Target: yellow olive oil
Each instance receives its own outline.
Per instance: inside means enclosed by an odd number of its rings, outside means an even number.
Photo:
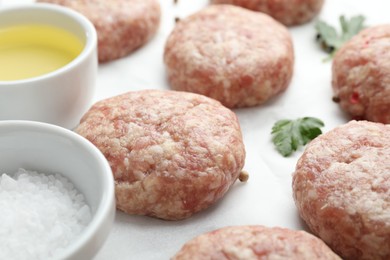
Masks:
[[[62,67],[70,62],[78,56],[83,49],[84,45],[83,41],[73,34],[61,28],[40,24],[27,24],[25,25],[18,25],[0,28],[0,81],[5,81],[20,80],[39,76],[53,71]]]

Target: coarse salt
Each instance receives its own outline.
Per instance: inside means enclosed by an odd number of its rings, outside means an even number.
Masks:
[[[23,169],[19,169],[12,177],[6,174],[2,174],[0,178],[0,259],[52,259],[58,257],[69,244],[76,239],[91,220],[91,212],[89,207],[86,203],[83,195],[75,189],[72,183],[66,178],[59,174],[48,175],[31,171],[27,171]]]

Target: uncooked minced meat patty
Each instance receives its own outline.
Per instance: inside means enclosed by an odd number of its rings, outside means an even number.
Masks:
[[[271,228],[260,226],[235,226],[231,227],[227,227],[203,234],[187,242],[177,254],[171,260],[209,260],[213,259],[224,260],[236,259],[255,260],[265,259],[306,260],[322,259],[325,260],[340,260],[340,258],[329,249],[325,243],[316,237],[303,231],[298,231],[275,227]]]
[[[390,25],[381,25],[366,29],[361,32],[342,47],[336,54],[334,58],[332,71],[333,77],[332,83],[335,97],[339,100],[340,106],[354,118],[390,124],[390,29]]]
[[[145,44],[156,32],[158,28],[160,20],[160,6],[158,0],[38,0],[38,2],[43,2],[57,4],[71,8],[85,15],[94,25],[97,31],[98,39],[98,53],[99,61],[103,62],[123,57],[127,55],[139,47]]]
[[[290,35],[286,28],[267,15],[230,5],[212,5],[185,19],[178,22],[166,43],[164,57],[170,84],[173,89],[197,93],[212,97],[228,107],[241,107],[259,105],[287,88],[292,76],[294,58],[292,42]]]
[[[253,10],[263,12],[268,14],[277,20],[286,25],[297,25],[305,23],[313,19],[320,11],[323,5],[324,0],[211,0],[212,3],[219,4],[230,4],[239,6]]]
[[[332,249],[346,259],[390,259],[390,125],[361,121],[352,121],[316,138],[309,144],[297,164],[293,179],[293,187],[294,197],[300,214],[312,231],[325,241]]]
[[[116,199],[118,208],[130,214],[150,215],[159,218],[173,220],[186,218],[199,211],[208,207],[222,197],[236,180],[244,164],[245,152],[240,127],[235,114],[215,100],[199,95],[190,93],[170,91],[147,90],[136,92],[130,92],[98,102],[85,114],[76,130],[80,134],[88,139],[100,149],[110,163],[116,183]]]

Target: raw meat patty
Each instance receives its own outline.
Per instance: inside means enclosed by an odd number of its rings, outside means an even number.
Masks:
[[[217,4],[230,4],[240,6],[254,11],[258,11],[266,13],[287,26],[303,24],[313,19],[320,11],[323,5],[324,0],[211,0],[212,3]]]
[[[229,260],[238,259],[252,260],[259,259],[288,259],[305,260],[322,259],[324,260],[341,259],[329,249],[325,243],[316,237],[303,231],[298,231],[275,227],[269,228],[262,226],[237,226],[222,228],[199,236],[186,243],[182,248],[171,260],[186,260],[229,259]]]
[[[365,119],[371,121],[390,124],[390,29],[390,25],[382,25],[380,26],[372,27],[364,30],[343,46],[336,54],[334,58],[332,71],[333,77],[332,82],[334,94],[340,102],[340,107],[356,119]]]
[[[199,211],[208,207],[221,198],[236,180],[244,164],[245,152],[240,127],[235,114],[215,100],[199,95],[190,93],[170,91],[146,90],[148,91],[131,92],[104,100],[97,103],[86,113],[76,131],[96,145],[103,153],[110,163],[116,182],[116,192],[117,208],[130,214],[147,215],[169,220],[174,220],[186,218]]]
[[[232,108],[258,105],[266,101],[280,92],[287,88],[292,76],[294,59],[292,41],[289,33],[286,28],[267,15],[229,5],[212,5],[177,23],[166,43],[164,57],[170,84],[173,89],[198,93],[214,98],[226,106]]]
[[[58,4],[71,8],[85,15],[94,25],[97,31],[98,37],[98,55],[100,63],[120,58],[127,55],[139,47],[145,44],[156,32],[158,28],[160,20],[160,6],[158,0],[65,0],[38,0],[38,2],[42,2]]]
[[[309,144],[297,164],[293,179],[293,189],[295,201],[301,216],[315,234],[321,238],[336,252],[346,259],[390,259],[390,125],[361,121],[352,121],[318,137]]]

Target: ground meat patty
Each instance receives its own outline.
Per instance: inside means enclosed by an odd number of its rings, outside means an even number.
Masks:
[[[170,84],[173,89],[198,93],[211,97],[220,101],[227,107],[239,107],[252,106],[263,103],[280,92],[287,88],[292,76],[294,59],[292,43],[290,35],[286,28],[267,15],[237,7],[229,5],[212,5],[177,23],[166,43],[164,57]]]
[[[335,97],[340,101],[340,106],[356,119],[363,119],[390,124],[390,47],[389,43],[390,39],[390,25],[382,25],[365,29],[343,46],[336,54],[334,58],[332,71],[333,77],[332,83]]]
[[[240,127],[235,114],[216,101],[200,95],[182,92],[151,90],[131,92],[104,100],[97,103],[86,113],[76,131],[96,145],[103,153],[110,163],[116,182],[116,192],[117,208],[130,214],[147,215],[170,220],[186,218],[199,211],[208,207],[222,197],[236,180],[244,164],[245,152]]]
[[[38,2],[44,2],[58,4],[71,8],[85,15],[94,25],[97,31],[98,37],[98,54],[100,62],[110,61],[127,55],[147,42],[156,32],[158,28],[160,20],[160,6],[157,0],[64,0],[38,0]]]
[[[335,251],[346,259],[390,259],[390,125],[361,121],[352,121],[316,138],[310,143],[297,163],[296,170],[293,176],[293,187],[294,197],[300,214],[312,231],[325,241]]]
[[[171,260],[199,260],[218,259],[222,260],[227,259],[243,259],[248,260],[264,259],[314,260],[312,259],[335,260],[340,258],[329,249],[326,244],[316,237],[303,231],[298,231],[275,227],[269,228],[262,226],[236,226],[222,228],[199,236],[186,243],[182,248]]]
[[[323,5],[324,0],[211,0],[212,3],[217,4],[230,4],[240,6],[254,11],[258,11],[266,13],[282,23],[288,26],[293,25],[297,25],[305,23],[309,21],[315,17],[320,11]]]

